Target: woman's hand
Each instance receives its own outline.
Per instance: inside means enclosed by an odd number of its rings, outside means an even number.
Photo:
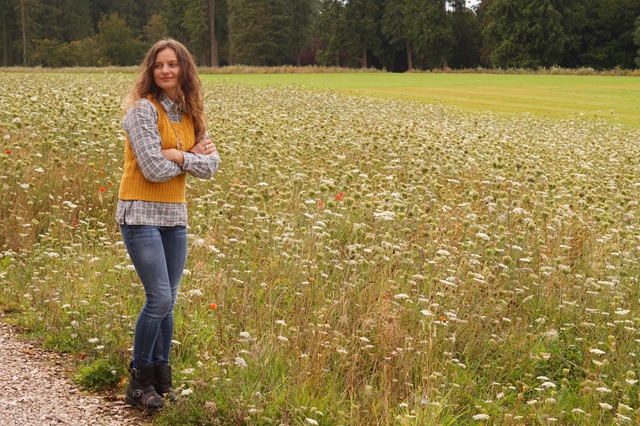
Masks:
[[[161,150],[161,154],[168,160],[176,163],[180,165],[184,163],[184,156],[180,150],[173,148],[169,149],[165,149]]]
[[[203,139],[194,145],[189,151],[191,153],[207,155],[212,155],[216,152],[216,148],[214,143],[209,139]]]

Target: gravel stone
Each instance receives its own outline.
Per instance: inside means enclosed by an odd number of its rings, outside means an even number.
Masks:
[[[0,425],[5,426],[44,426],[57,425],[90,426],[101,425],[106,426],[139,425],[150,424],[150,420],[138,411],[124,405],[122,397],[112,398],[83,392],[69,377],[65,370],[62,355],[43,350],[28,342],[17,337],[15,330],[7,324],[0,322]]]

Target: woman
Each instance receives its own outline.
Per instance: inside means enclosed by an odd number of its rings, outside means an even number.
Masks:
[[[119,192],[119,198],[116,215],[127,250],[145,290],[146,300],[137,320],[134,334],[133,357],[130,366],[130,379],[125,400],[128,405],[152,411],[164,406],[163,395],[173,398],[169,356],[173,330],[173,309],[186,260],[187,242],[186,173],[202,178],[212,178],[220,160],[214,144],[206,135],[202,88],[196,72],[194,60],[186,48],[175,40],[167,39],[156,43],[148,52],[142,64],[142,70],[130,95],[128,109],[122,122],[126,136],[124,170]]]

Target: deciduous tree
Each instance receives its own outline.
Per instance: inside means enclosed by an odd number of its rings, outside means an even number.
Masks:
[[[143,43],[139,40],[133,37],[131,29],[127,25],[125,21],[116,13],[111,13],[103,16],[98,25],[99,32],[96,36],[96,41],[101,53],[101,65],[133,65],[138,63],[141,59],[143,51]]]

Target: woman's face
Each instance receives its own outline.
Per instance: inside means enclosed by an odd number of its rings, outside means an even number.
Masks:
[[[168,97],[176,102],[177,90],[179,86],[179,81],[181,69],[178,60],[177,55],[174,49],[167,47],[156,54],[155,62],[153,70],[153,74],[155,83]]]

